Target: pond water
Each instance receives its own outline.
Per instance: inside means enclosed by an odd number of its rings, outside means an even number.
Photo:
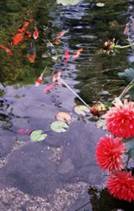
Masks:
[[[126,85],[125,81],[118,77],[118,73],[133,65],[133,59],[134,53],[132,49],[125,49],[121,50],[115,54],[105,54],[101,52],[105,41],[115,38],[119,45],[126,45],[128,42],[128,37],[123,33],[125,26],[133,12],[133,2],[128,3],[126,0],[108,1],[104,1],[104,7],[97,7],[95,1],[85,0],[74,6],[65,6],[44,0],[38,1],[13,1],[7,0],[0,3],[0,43],[9,47],[13,36],[22,24],[24,20],[32,18],[33,20],[29,30],[32,31],[36,25],[39,30],[39,37],[36,41],[32,38],[28,38],[23,42],[13,48],[13,56],[8,55],[0,48],[0,79],[1,83],[0,88],[0,135],[1,141],[8,139],[5,146],[1,143],[2,148],[0,152],[1,159],[0,166],[0,182],[3,186],[16,187],[25,193],[42,196],[43,197],[45,192],[50,193],[57,187],[56,182],[61,187],[63,183],[78,181],[83,181],[93,186],[102,184],[104,179],[104,175],[98,175],[101,173],[95,165],[95,161],[87,162],[87,157],[83,154],[87,151],[86,146],[90,147],[91,154],[94,154],[95,147],[98,137],[104,132],[100,130],[94,136],[92,132],[95,128],[90,121],[83,126],[84,123],[79,122],[79,118],[73,114],[73,107],[76,101],[75,97],[69,90],[62,86],[58,87],[47,94],[43,93],[44,86],[51,81],[51,76],[55,70],[62,72],[62,77],[67,84],[80,95],[87,104],[92,105],[97,101],[106,102],[111,102],[115,96],[118,96]],[[45,145],[35,146],[29,145],[27,135],[23,137],[16,132],[21,128],[32,130],[41,129],[49,134],[51,140],[46,141],[47,147],[53,148],[43,158],[40,154],[41,146],[45,150]],[[66,111],[71,113],[76,124],[72,126],[71,130],[61,138],[59,134],[53,134],[50,130],[50,123],[54,121],[55,115],[59,111]],[[106,206],[108,198],[105,196],[105,192],[100,192],[101,197],[98,199],[97,190],[91,188],[90,192],[92,205],[90,209],[96,211],[111,211],[118,207],[118,201],[111,202]],[[51,164],[47,156],[51,156],[54,161],[64,149],[65,153],[57,174],[57,167]],[[47,176],[45,173],[38,177],[35,168],[39,166],[39,162],[44,162],[50,172]],[[52,46],[49,42],[55,39],[57,32],[67,31],[61,39],[60,44]],[[35,81],[47,65],[47,69],[44,73],[45,81],[39,87],[35,87]],[[27,56],[31,50],[35,52],[36,56],[35,61],[30,63]],[[19,157],[19,152],[12,156],[15,149],[19,150],[22,143],[22,147],[20,155],[21,159],[14,165],[14,160]],[[88,199],[86,194],[86,199],[79,202],[67,211],[73,211]],[[72,55],[81,47],[83,50],[78,58],[74,60]],[[73,138],[78,140],[79,136],[77,131],[81,131],[80,140],[85,139],[84,143],[78,141],[76,147]],[[23,179],[34,173],[35,175],[28,184]],[[86,136],[90,136],[95,143],[88,145]],[[35,159],[28,162],[27,162],[29,149],[34,151],[29,155]],[[41,189],[44,180],[46,179],[48,190]],[[69,57],[68,62],[65,62],[65,52],[69,51]],[[23,175],[17,179],[15,178],[25,170],[27,175]],[[51,174],[55,175],[52,178],[52,184],[48,185]],[[8,158],[8,154],[11,154],[11,160],[7,166]],[[36,178],[41,180],[36,188]],[[44,166],[40,166],[40,169],[45,172]],[[128,204],[125,204],[124,210],[128,209]],[[87,177],[91,170],[93,175]],[[15,140],[19,140],[19,144],[14,143]],[[59,150],[56,155],[54,148]],[[9,144],[10,138],[14,140]],[[37,166],[32,166],[33,161]],[[88,123],[91,130],[88,131]],[[68,144],[72,148],[72,152],[69,148]],[[90,164],[90,170],[86,169]],[[26,143],[28,148],[24,148]],[[95,202],[99,203],[99,208]],[[54,173],[51,168],[55,169]],[[61,139],[65,141],[61,143]],[[35,158],[35,155],[40,157]],[[27,171],[32,167],[32,170]],[[84,208],[79,209],[84,211]],[[81,124],[84,129],[81,128]],[[69,142],[66,142],[69,138]],[[82,187],[88,187],[83,185]]]

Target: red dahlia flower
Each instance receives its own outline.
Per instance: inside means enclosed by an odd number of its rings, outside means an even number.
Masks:
[[[96,149],[96,155],[97,161],[100,166],[102,169],[111,171],[116,170],[121,170],[123,167],[122,156],[125,150],[125,146],[123,142],[122,143],[121,138],[113,138],[110,136],[104,136],[106,137],[101,137]]]
[[[128,138],[134,137],[134,102],[132,102],[124,101],[124,103],[120,103],[120,105],[115,105],[115,107],[113,107],[107,112],[105,116],[106,120],[106,124],[108,131],[109,131],[114,135],[119,137]]]
[[[123,172],[117,172],[116,174],[112,175],[108,178],[107,185],[108,191],[115,197],[121,200],[125,200],[130,202],[134,200],[134,178],[131,174],[131,172],[127,172],[123,171],[125,172],[121,171]]]

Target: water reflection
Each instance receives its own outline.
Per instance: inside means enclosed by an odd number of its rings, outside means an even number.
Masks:
[[[76,88],[80,89],[80,95],[84,98],[86,102],[90,103],[94,100],[99,100],[101,97],[101,100],[105,100],[114,95],[120,93],[124,85],[124,81],[121,81],[117,76],[118,71],[122,70],[127,67],[128,63],[127,58],[127,51],[123,51],[119,52],[119,54],[111,56],[105,55],[99,55],[99,49],[101,48],[104,41],[114,37],[117,41],[118,39],[120,44],[124,44],[126,39],[123,34],[123,30],[125,23],[126,16],[125,13],[127,10],[127,2],[123,1],[117,1],[113,3],[110,1],[105,3],[105,6],[102,8],[97,8],[93,2],[85,1],[75,6],[67,6],[69,7],[57,6],[57,10],[51,13],[53,26],[62,29],[69,29],[69,36],[68,34],[63,37],[63,46],[61,52],[64,52],[64,49],[68,48],[70,52],[81,47],[85,49],[81,56],[77,61],[73,62],[75,69],[71,70],[69,66],[63,68],[64,64],[61,64],[61,67],[66,73],[69,69],[69,79],[71,80],[73,78],[73,74],[70,78],[71,72],[72,74],[75,70],[76,76],[75,80],[78,82]]]

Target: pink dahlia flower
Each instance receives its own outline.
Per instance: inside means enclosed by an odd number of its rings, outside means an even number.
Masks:
[[[118,172],[112,175],[108,178],[107,185],[108,191],[115,197],[121,200],[125,200],[130,202],[134,200],[134,176],[131,175],[131,172],[120,171],[122,172]]]
[[[105,116],[106,120],[106,124],[108,131],[109,131],[114,135],[119,137],[128,138],[134,137],[134,102],[123,101],[125,102],[118,105],[115,105],[115,107],[113,107],[107,112]]]
[[[116,170],[120,170],[124,167],[123,166],[122,156],[125,150],[125,146],[123,142],[122,143],[121,138],[112,138],[112,136],[104,136],[106,137],[101,137],[97,146],[96,151],[96,156],[97,162],[102,169],[112,171]]]

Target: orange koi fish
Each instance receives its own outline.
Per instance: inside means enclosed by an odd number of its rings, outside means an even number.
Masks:
[[[27,30],[29,26],[32,21],[32,19],[24,21],[23,25],[18,29],[18,33],[19,32],[21,33],[26,32],[26,30]]]
[[[36,48],[34,42],[31,42],[30,45],[30,47],[28,51],[27,58],[30,63],[34,63],[36,58]]]
[[[0,47],[2,49],[10,56],[13,56],[13,54],[12,50],[7,47],[5,47],[5,46],[1,44]]]
[[[39,31],[37,27],[35,27],[35,29],[33,33],[33,37],[36,41],[38,39],[39,35]]]
[[[69,61],[70,57],[70,53],[68,49],[65,51],[64,58],[64,62],[67,63]]]
[[[27,38],[31,38],[32,36],[31,32],[27,31],[25,33],[25,37]]]
[[[78,49],[74,54],[73,57],[74,60],[78,58],[83,50],[83,48]]]
[[[21,43],[21,41],[22,43],[25,37],[25,34],[29,26],[32,21],[32,19],[28,20],[27,20],[23,23],[22,27],[20,27],[15,35],[12,39],[11,45],[12,44],[13,45],[17,45]]]
[[[16,34],[12,39],[12,43],[11,44],[15,46],[16,46],[22,42],[23,42],[24,38],[24,33],[20,33],[20,32]]]

